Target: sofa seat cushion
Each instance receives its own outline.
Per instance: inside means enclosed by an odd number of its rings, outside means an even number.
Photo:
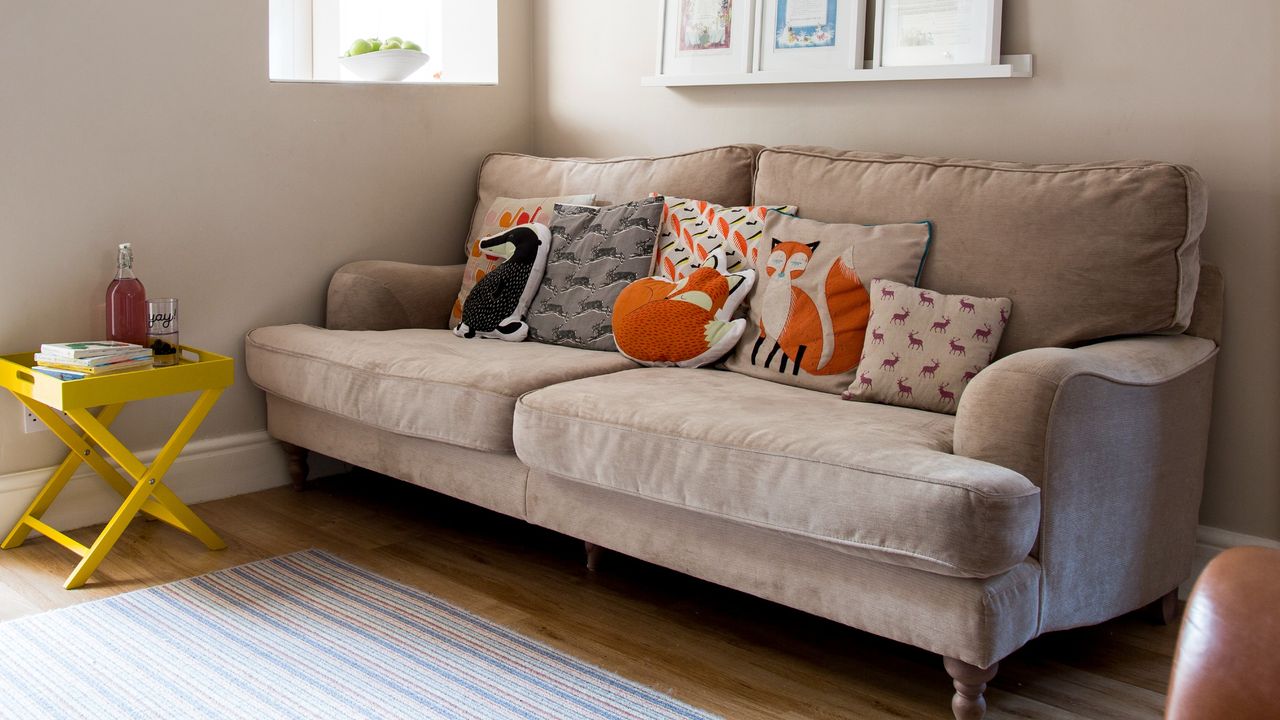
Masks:
[[[951,454],[954,417],[906,408],[842,401],[836,396],[715,370],[644,368],[552,386],[524,395],[515,410],[515,448],[520,459],[532,468],[569,479],[801,537],[859,556],[958,577],[989,577],[1011,569],[1029,555],[1039,527],[1039,490],[1013,470]]]
[[[513,411],[520,394],[557,383],[636,367],[634,363],[617,353],[594,352],[528,342],[518,343],[458,338],[447,330],[336,331],[301,325],[257,328],[246,337],[246,365],[251,380],[268,393],[396,433],[490,452],[512,452]]]

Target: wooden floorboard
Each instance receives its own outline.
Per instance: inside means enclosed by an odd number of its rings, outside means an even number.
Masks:
[[[0,620],[7,620],[312,547],[327,550],[385,576],[419,588],[498,623],[710,711],[735,719],[866,718],[949,718],[950,682],[937,656],[626,557],[608,554],[596,574],[585,570],[581,544],[575,540],[371,473],[358,472],[322,481],[304,493],[283,488],[197,505],[194,509],[228,541],[227,550],[209,553],[196,541],[158,522],[135,522],[85,589],[65,592],[60,585],[72,568],[72,554],[40,537],[15,550],[0,552]],[[1132,615],[1092,628],[1055,633],[1036,640],[1004,661],[988,695],[991,720],[1014,718],[1160,718],[1177,627],[1155,627]],[[100,527],[70,533],[81,542],[90,542]]]

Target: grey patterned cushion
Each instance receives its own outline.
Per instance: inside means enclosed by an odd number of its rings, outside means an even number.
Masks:
[[[611,316],[615,300],[628,283],[652,273],[655,241],[664,205],[662,196],[604,208],[556,204],[551,224],[552,244],[545,274],[528,314],[529,337],[535,341],[586,349],[616,351],[611,325]]]

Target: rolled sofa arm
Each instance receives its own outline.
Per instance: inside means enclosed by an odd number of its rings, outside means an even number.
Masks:
[[[1107,341],[1075,349],[1046,348],[1014,353],[978,374],[961,398],[955,429],[954,453],[1014,469],[1041,488],[1042,508],[1040,534],[1034,554],[1041,562],[1043,578],[1041,632],[1096,623],[1145,605],[1173,589],[1190,573],[1208,440],[1216,343],[1202,338],[1183,335],[1140,337]]]
[[[461,285],[464,265],[433,266],[387,261],[359,261],[342,266],[331,279],[327,297],[326,328],[343,330],[385,330],[405,328],[445,329]]]

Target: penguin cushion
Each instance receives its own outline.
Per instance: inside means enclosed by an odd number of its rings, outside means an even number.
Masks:
[[[539,223],[531,223],[512,228],[479,241],[480,251],[501,263],[477,282],[464,302],[461,323],[453,330],[456,335],[467,338],[479,337],[496,338],[516,342],[525,341],[529,329],[524,319],[543,278],[550,246],[550,232],[547,226]]]

